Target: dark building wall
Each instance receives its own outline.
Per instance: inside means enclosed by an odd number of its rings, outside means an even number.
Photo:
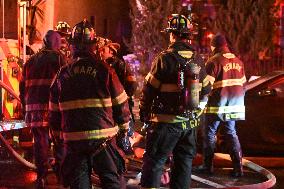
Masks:
[[[123,43],[123,38],[129,39],[131,35],[131,25],[129,15],[129,4],[128,0],[75,0],[61,1],[57,0],[59,1],[55,1],[55,17],[54,21],[55,25],[58,21],[65,21],[69,23],[71,27],[85,18],[86,18],[90,21],[93,21],[98,36],[106,37],[110,39],[119,43]],[[125,47],[122,45],[123,50],[125,51]]]
[[[5,0],[4,5],[4,18],[5,38],[10,39],[17,39],[17,29],[18,25],[17,18],[17,0]],[[3,12],[3,8],[2,1],[0,1],[0,38],[2,38],[3,34]]]

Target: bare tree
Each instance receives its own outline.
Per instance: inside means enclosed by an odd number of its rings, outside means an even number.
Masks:
[[[127,45],[132,52],[138,57],[145,69],[149,68],[151,62],[157,53],[161,52],[168,44],[168,40],[167,36],[160,31],[165,28],[167,24],[167,18],[170,14],[175,13],[179,13],[181,10],[181,0],[130,0],[130,4],[131,10],[130,16],[132,24],[132,34],[131,41]]]
[[[214,4],[216,5],[217,9],[217,16],[214,22],[213,29],[216,32],[223,32],[227,37],[233,49],[238,53],[245,64],[247,73],[250,75],[255,70],[255,66],[259,63],[259,52],[266,52],[272,54],[274,49],[274,45],[273,37],[275,36],[275,32],[277,28],[277,15],[278,7],[275,0],[214,0]]]

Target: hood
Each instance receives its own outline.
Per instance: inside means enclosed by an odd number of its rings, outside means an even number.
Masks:
[[[48,30],[46,34],[43,40],[43,41],[45,48],[52,50],[58,50],[60,48],[61,44],[61,38],[60,34],[53,30]]]

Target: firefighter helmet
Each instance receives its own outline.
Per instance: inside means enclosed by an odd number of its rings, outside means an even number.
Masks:
[[[69,41],[72,45],[83,45],[94,44],[96,41],[96,36],[95,31],[91,24],[86,20],[83,20],[83,21],[77,24],[72,28],[71,35]]]
[[[191,30],[193,26],[191,22],[186,16],[179,14],[172,14],[168,19],[168,27],[162,31],[168,33],[173,32],[177,34],[187,34],[191,33]]]
[[[70,30],[70,26],[67,22],[61,21],[59,21],[55,28],[56,31],[61,35],[66,36],[70,35],[71,31]]]
[[[118,49],[120,48],[120,44],[112,42],[111,40],[106,38],[98,37],[97,40],[98,38],[97,42],[96,47],[97,45],[97,50],[99,50],[103,48],[104,47],[108,47],[116,53],[117,53]]]

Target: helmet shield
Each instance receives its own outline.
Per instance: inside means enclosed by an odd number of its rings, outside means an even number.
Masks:
[[[84,45],[92,44],[96,42],[96,36],[94,28],[91,25],[88,21],[85,20],[77,24],[72,28],[71,35],[69,41],[72,45]]]
[[[59,34],[63,36],[67,36],[70,35],[71,31],[69,30],[71,30],[70,26],[67,22],[61,21],[59,21],[56,27],[55,28],[55,29]]]
[[[187,34],[191,33],[192,25],[192,24],[188,18],[183,15],[177,14],[172,14],[168,19],[168,24],[167,28],[164,29],[163,32],[168,32],[166,33],[174,32],[180,34]]]

